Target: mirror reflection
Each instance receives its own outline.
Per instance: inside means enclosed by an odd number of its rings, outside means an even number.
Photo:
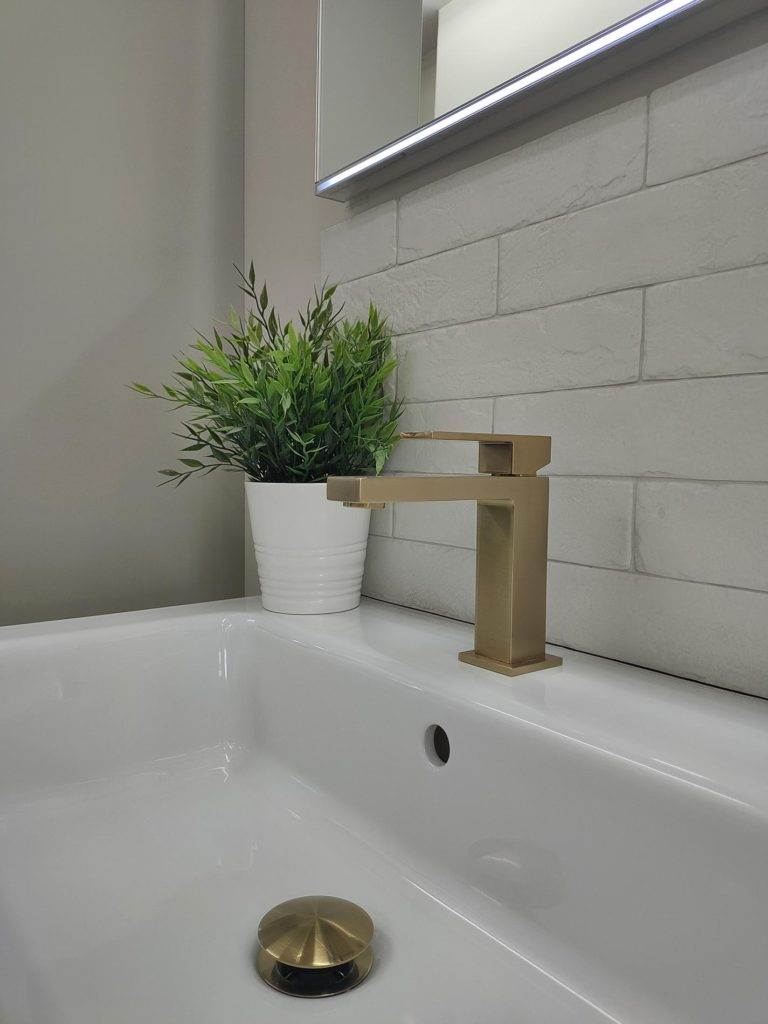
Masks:
[[[461,105],[636,12],[640,6],[636,0],[538,0],[535,4],[528,0],[423,0],[422,67],[420,122],[424,123]]]
[[[321,179],[427,123],[648,7],[637,0],[422,0],[321,0],[318,112],[317,179]]]

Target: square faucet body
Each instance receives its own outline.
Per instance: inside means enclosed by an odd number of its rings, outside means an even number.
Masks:
[[[382,507],[389,501],[477,501],[475,649],[458,654],[462,661],[511,676],[560,665],[563,660],[545,653],[549,479],[537,476],[537,470],[550,463],[552,438],[544,436],[436,432],[402,433],[402,439],[467,440],[479,442],[478,475],[441,475],[328,477],[327,497],[351,506]]]

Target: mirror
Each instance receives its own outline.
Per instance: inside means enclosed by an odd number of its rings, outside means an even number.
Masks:
[[[434,86],[434,104],[429,119],[442,115],[545,61],[556,54],[637,12],[639,0],[538,0],[534,3],[524,0],[424,0],[424,19],[422,73]]]
[[[316,192],[333,195],[337,186],[513,98],[638,35],[679,14],[711,0],[666,0],[645,6],[635,0],[320,0]]]

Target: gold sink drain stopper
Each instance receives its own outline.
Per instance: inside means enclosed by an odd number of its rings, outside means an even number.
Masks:
[[[268,985],[285,994],[306,998],[315,998],[334,995],[350,990],[367,978],[373,963],[372,941],[374,928],[371,918],[361,907],[347,900],[326,896],[307,896],[286,901],[271,909],[261,920],[258,933],[260,947],[256,959],[256,971]]]

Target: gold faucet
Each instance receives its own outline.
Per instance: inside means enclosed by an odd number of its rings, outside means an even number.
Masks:
[[[328,477],[327,499],[342,502],[349,507],[383,508],[386,502],[475,500],[477,505],[475,649],[458,654],[461,661],[510,676],[562,665],[562,659],[545,653],[547,552],[549,479],[535,474],[551,461],[551,437],[540,436],[429,431],[401,433],[401,439],[479,441],[478,475],[451,475]]]

